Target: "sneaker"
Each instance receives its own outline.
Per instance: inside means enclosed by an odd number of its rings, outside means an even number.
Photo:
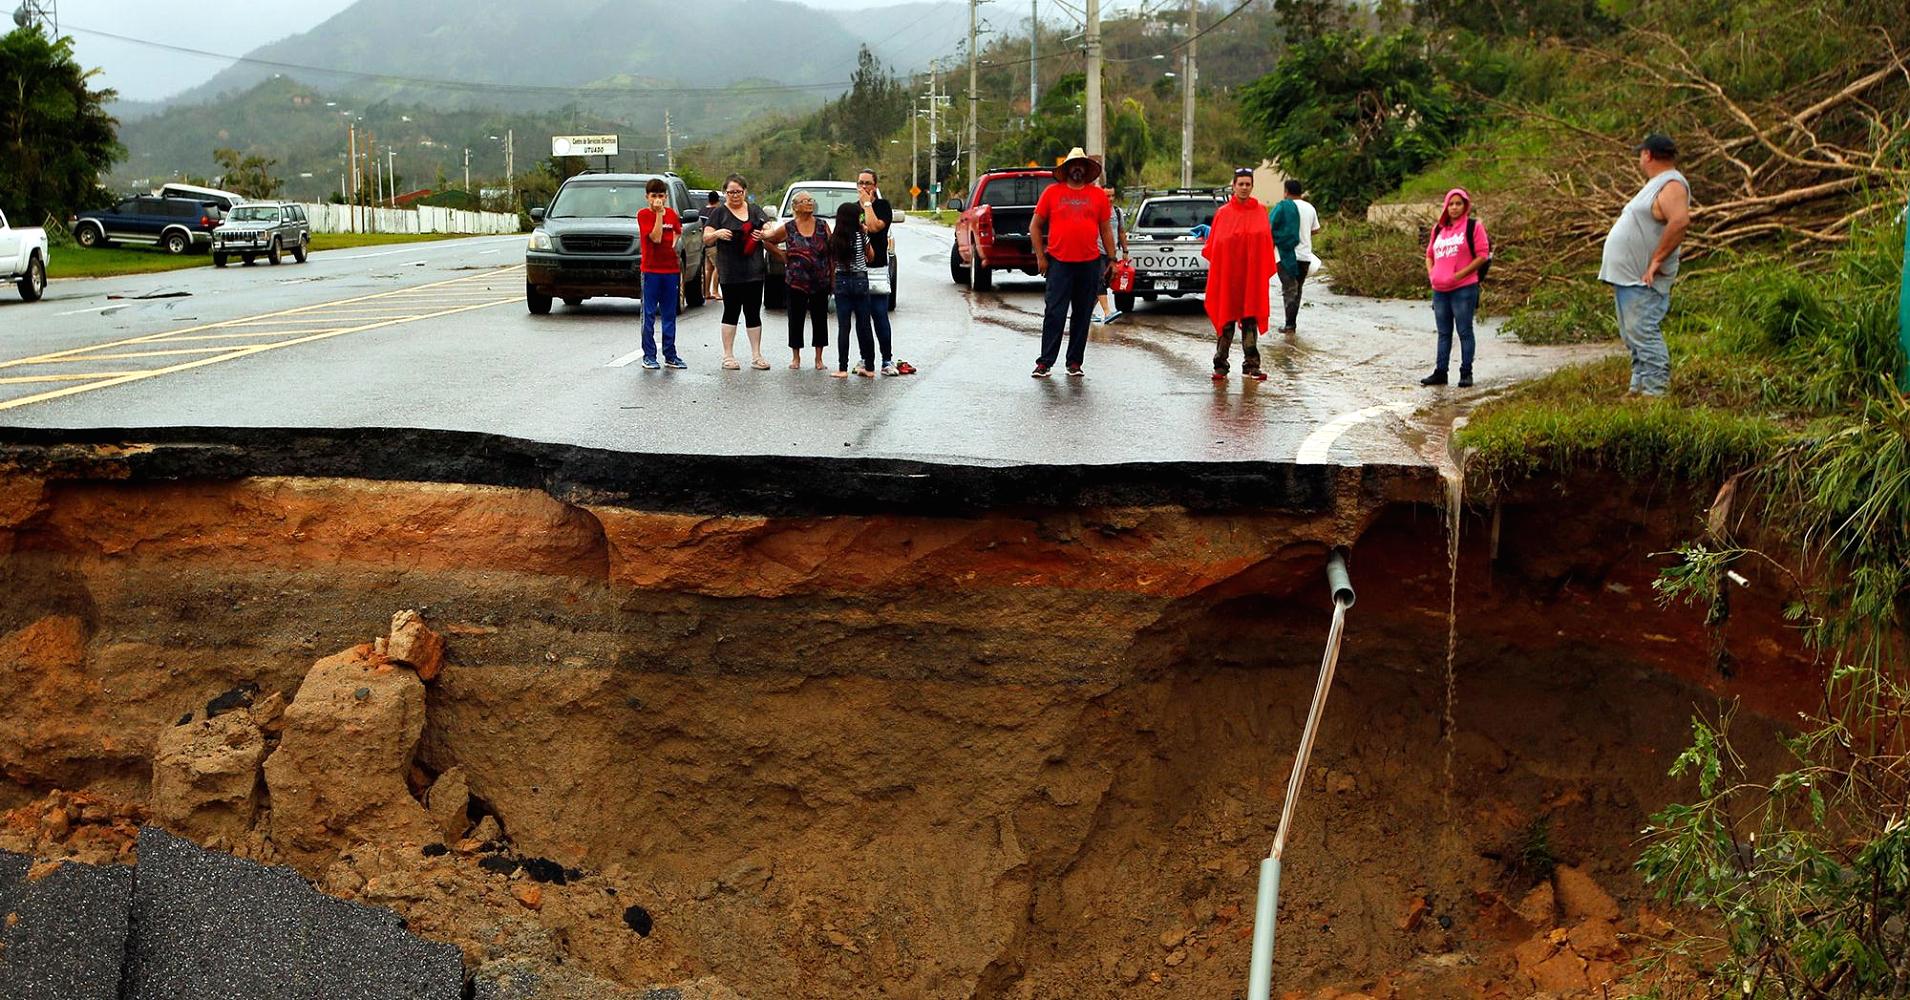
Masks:
[[[657,359],[653,358],[644,358],[641,363],[642,367],[647,370],[658,370],[661,366]]]
[[[1211,376],[1211,380],[1216,383],[1221,383],[1226,381],[1229,376],[1228,372],[1220,371],[1214,371]]]
[[[882,376],[898,376],[900,373],[894,364],[886,364],[880,369]]]
[[[688,366],[683,360],[677,357],[666,358],[664,363],[665,367],[676,370],[686,370]]]
[[[1080,365],[1069,364],[1066,369],[1068,375],[1072,377],[1083,377],[1085,373]]]
[[[1464,388],[1473,386],[1474,382],[1472,373],[1463,371],[1462,372],[1456,386]]]
[[[1042,379],[1049,378],[1051,373],[1049,365],[1037,363],[1032,373],[1032,377]]]
[[[1245,377],[1257,382],[1263,382],[1268,380],[1268,375],[1263,371],[1257,371],[1250,373],[1245,373]]]
[[[1420,380],[1419,384],[1423,386],[1443,386],[1448,384],[1448,379],[1447,372],[1443,370],[1437,370]]]

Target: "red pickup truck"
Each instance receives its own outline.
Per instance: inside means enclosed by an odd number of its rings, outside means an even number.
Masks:
[[[957,200],[954,206],[960,213],[950,263],[952,280],[958,284],[971,284],[976,290],[990,289],[994,270],[1018,270],[1030,275],[1038,273],[1029,230],[1040,194],[1056,182],[1052,168],[995,168],[982,173],[967,204]]]

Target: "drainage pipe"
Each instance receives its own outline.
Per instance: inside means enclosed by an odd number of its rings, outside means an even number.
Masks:
[[[1272,965],[1282,860],[1295,806],[1305,777],[1338,660],[1346,612],[1355,602],[1355,593],[1351,585],[1344,550],[1335,549],[1329,558],[1326,570],[1333,606],[1332,618],[1321,669],[1288,785],[1275,838],[1268,856],[1261,862],[1256,902],[1248,1000],[1270,1000]]]

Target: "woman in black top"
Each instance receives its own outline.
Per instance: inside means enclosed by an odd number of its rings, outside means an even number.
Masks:
[[[769,218],[759,206],[747,201],[747,181],[734,173],[724,183],[725,204],[716,209],[702,231],[705,245],[717,247],[717,262],[723,305],[722,329],[723,369],[734,370],[741,368],[734,355],[734,342],[738,318],[744,321],[752,357],[751,367],[762,371],[771,367],[761,352],[761,312],[766,269],[765,253],[759,234],[771,224]]]

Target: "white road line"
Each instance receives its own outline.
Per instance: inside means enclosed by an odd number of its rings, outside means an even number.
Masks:
[[[641,360],[644,352],[640,349],[629,354],[607,363],[605,367],[621,368],[637,362]]]
[[[56,313],[52,315],[59,317],[97,312],[103,315],[122,310],[129,307],[125,305],[109,305],[105,306],[96,306]]]
[[[400,249],[374,253],[363,254],[339,258],[343,260],[361,260],[417,252],[417,247],[406,247]]]
[[[1297,464],[1327,464],[1331,450],[1340,437],[1357,425],[1389,413],[1396,413],[1403,416],[1411,413],[1417,404],[1411,401],[1401,401],[1393,403],[1373,406],[1340,415],[1323,425],[1308,436],[1301,445],[1296,457]]]

